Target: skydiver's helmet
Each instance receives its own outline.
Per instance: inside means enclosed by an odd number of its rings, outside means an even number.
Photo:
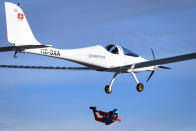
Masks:
[[[118,115],[118,109],[115,109],[111,112],[114,112],[112,113]]]

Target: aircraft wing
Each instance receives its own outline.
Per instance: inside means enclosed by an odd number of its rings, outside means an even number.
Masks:
[[[117,70],[119,69],[124,71],[133,68],[131,69],[135,69],[142,68],[152,66],[165,64],[177,62],[183,61],[187,60],[194,59],[196,58],[196,53],[190,53],[192,54],[188,54],[177,56],[171,57],[155,60],[147,61],[133,64],[119,67],[113,68],[113,69]]]
[[[86,67],[60,67],[56,66],[58,67],[52,66],[32,66],[18,65],[0,65],[0,68],[16,68],[31,69],[44,69],[59,70],[93,70],[93,69]]]
[[[50,47],[50,45],[23,45],[21,46],[14,46],[0,47],[0,52],[13,51],[20,51],[26,49],[32,49],[41,48]]]

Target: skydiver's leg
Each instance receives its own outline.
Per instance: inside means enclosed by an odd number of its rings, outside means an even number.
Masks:
[[[108,113],[102,111],[98,111],[99,114],[103,116],[103,115],[107,115]]]
[[[93,110],[95,120],[101,122],[103,122],[103,117],[101,118],[99,117],[98,112],[100,113],[100,111],[98,111],[97,112],[96,107],[90,107],[91,110]],[[103,113],[104,113],[104,112],[103,111]]]
[[[99,118],[98,114],[95,110],[93,113],[94,113],[94,117],[96,121],[103,122],[102,118]]]

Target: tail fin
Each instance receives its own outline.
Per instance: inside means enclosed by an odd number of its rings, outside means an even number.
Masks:
[[[6,21],[7,27],[7,38],[9,42],[17,46],[28,45],[40,45],[40,44],[35,38],[33,34],[25,16],[21,8],[17,5],[9,2],[5,2]]]

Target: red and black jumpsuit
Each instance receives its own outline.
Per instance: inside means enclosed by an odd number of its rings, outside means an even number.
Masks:
[[[100,111],[96,111],[98,112],[94,112],[94,116],[96,121],[102,122],[106,124],[107,125],[108,125],[116,121],[120,121],[120,120],[119,116],[114,114],[110,115],[111,114],[106,112]],[[98,113],[102,116],[103,117],[99,117]]]

